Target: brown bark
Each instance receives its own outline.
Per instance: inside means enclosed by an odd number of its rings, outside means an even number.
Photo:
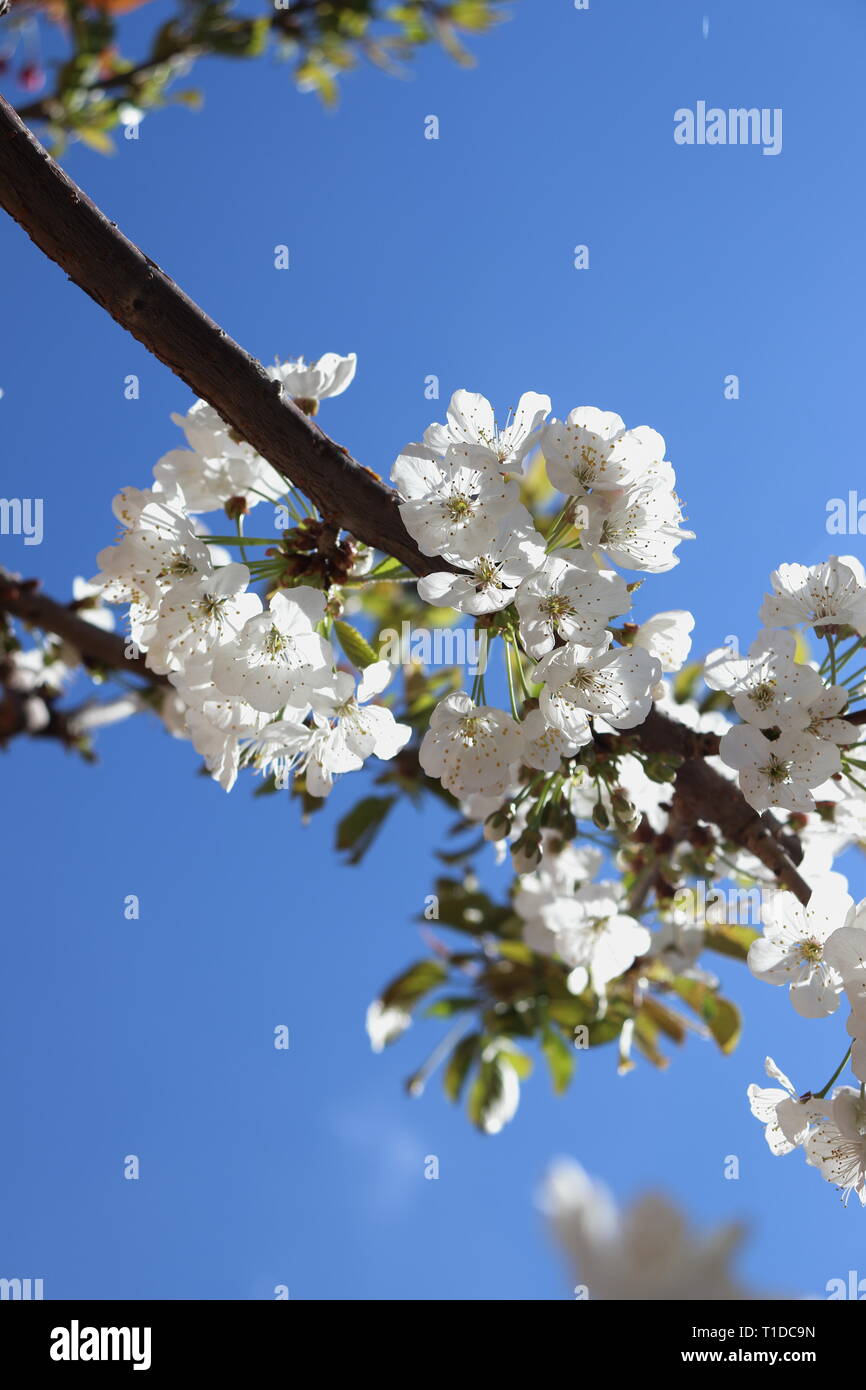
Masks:
[[[443,565],[421,554],[403,526],[395,494],[369,469],[359,464],[282,394],[257,361],[246,352],[95,206],[47,153],[6,101],[0,96],[0,205],[17,221],[41,250],[64,270],[70,278],[204,400],[279,471],[311,498],[325,517],[333,520],[364,542],[397,557],[419,576]]]
[[[80,617],[74,607],[64,605],[41,593],[33,581],[19,582],[0,570],[0,611],[13,615],[29,625],[53,634],[70,643],[81,655],[88,665],[113,670],[128,670],[152,683],[165,683],[164,679],[148,669],[142,656],[125,657],[127,644],[122,636],[100,628]]]

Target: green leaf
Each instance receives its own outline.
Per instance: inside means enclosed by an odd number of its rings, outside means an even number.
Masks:
[[[482,1035],[475,1032],[464,1036],[455,1046],[444,1072],[443,1083],[446,1094],[453,1103],[459,1100],[470,1069],[478,1053]]]
[[[736,1047],[741,1032],[742,1022],[739,1010],[729,1001],[718,996],[716,992],[700,981],[678,976],[673,981],[673,989],[707,1026],[724,1054],[730,1053]]]
[[[459,1013],[468,1011],[476,1007],[477,1001],[474,996],[458,996],[444,996],[433,1002],[424,1012],[424,1018],[449,1018]]]
[[[437,901],[437,921],[442,925],[477,936],[490,931],[498,935],[508,933],[509,925],[518,920],[510,909],[494,902],[472,884],[449,878],[438,878],[434,890]]]
[[[78,137],[84,144],[102,154],[112,155],[116,153],[116,146],[110,136],[104,131],[91,126],[83,126],[76,129]]]
[[[189,109],[195,111],[202,111],[204,104],[204,94],[198,89],[190,88],[177,93],[173,93],[170,98],[171,102],[185,106]]]
[[[686,665],[677,673],[673,681],[673,691],[676,702],[682,703],[690,699],[703,671],[703,662],[695,662]]]
[[[656,1044],[659,1037],[660,1031],[658,1024],[642,1009],[635,1019],[634,1041],[640,1052],[651,1062],[660,1069],[665,1069],[669,1064],[669,1059],[660,1052]]]
[[[357,803],[338,823],[336,842],[337,850],[350,851],[347,861],[351,864],[359,864],[374,841],[396,799],[394,796],[369,796]]]
[[[496,948],[498,954],[516,963],[530,965],[535,958],[535,954],[525,943],[518,941],[497,941]]]
[[[262,17],[254,20],[219,20],[213,28],[207,28],[202,36],[208,47],[215,53],[228,57],[257,57],[263,52],[269,33],[269,17]]]
[[[702,714],[717,711],[728,712],[733,709],[733,702],[728,694],[722,691],[709,691],[699,703],[698,708]]]
[[[511,1039],[502,1039],[500,1045],[499,1056],[505,1059],[514,1069],[521,1080],[526,1080],[532,1075],[533,1063],[531,1058],[517,1047]]]
[[[491,9],[488,0],[457,0],[450,6],[450,16],[454,24],[468,31],[484,32],[500,19]]]
[[[425,995],[442,984],[447,977],[447,970],[443,963],[434,959],[426,959],[415,963],[393,980],[381,994],[383,1006],[409,1008]]]
[[[316,61],[312,56],[305,61],[299,64],[295,72],[296,84],[306,90],[316,90],[326,106],[332,107],[336,104],[338,93],[337,84],[331,71],[325,66]]]
[[[573,996],[569,998],[551,999],[547,1009],[550,1019],[572,1031],[576,1025],[588,1025],[595,1015],[595,1007],[578,997]]]
[[[572,1079],[575,1067],[574,1049],[569,1045],[559,1032],[549,1028],[542,1035],[541,1046],[549,1068],[555,1093],[562,1094],[568,1087]]]
[[[345,654],[360,671],[379,660],[376,653],[364,637],[351,625],[342,620],[336,620],[333,625],[333,629]]]
[[[759,932],[747,926],[722,924],[705,930],[704,943],[706,947],[719,953],[742,961],[746,960],[750,945],[760,936]]]
[[[739,1009],[729,1000],[718,997],[713,1017],[710,1021],[710,1031],[724,1054],[730,1054],[738,1044],[742,1029],[742,1019]]]
[[[475,1079],[470,1089],[467,1106],[470,1119],[481,1131],[488,1132],[488,1120],[491,1112],[501,1100],[504,1086],[503,1075],[505,1068],[511,1065],[509,1059],[501,1053],[494,1058],[482,1061]]]
[[[686,1026],[681,1017],[669,1009],[653,996],[647,995],[643,1000],[641,1007],[641,1013],[646,1013],[659,1030],[679,1045],[686,1039]]]
[[[384,559],[374,566],[364,578],[368,579],[373,578],[384,578],[396,571],[401,571],[404,567],[402,562],[398,559],[392,556],[386,556]]]
[[[596,1046],[618,1039],[621,1033],[624,1022],[629,1018],[633,1016],[631,1008],[623,1001],[610,1001],[605,1017],[587,1023],[589,1047]]]

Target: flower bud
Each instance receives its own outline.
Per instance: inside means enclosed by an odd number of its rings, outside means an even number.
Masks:
[[[491,813],[485,820],[483,832],[486,840],[496,842],[507,838],[511,831],[513,824],[513,818],[501,808]]]
[[[511,849],[511,856],[513,867],[518,874],[532,873],[538,866],[542,857],[542,844],[541,837],[538,831],[527,828],[522,833]]]
[[[45,72],[37,63],[28,63],[21,68],[18,75],[19,84],[24,90],[30,93],[38,92],[45,86],[46,78]]]
[[[644,765],[644,769],[650,780],[660,783],[674,782],[678,770],[683,760],[678,754],[654,754],[647,758]]]

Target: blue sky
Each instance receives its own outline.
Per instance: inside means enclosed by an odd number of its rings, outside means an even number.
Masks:
[[[862,245],[864,138],[859,96],[866,13],[856,0],[698,0],[596,0],[582,13],[565,0],[523,1],[510,24],[473,44],[480,65],[467,73],[431,50],[399,81],[365,69],[347,79],[336,114],[296,93],[278,64],[206,62],[190,79],[207,93],[204,113],[157,113],[109,160],[75,147],[63,162],[102,208],[242,344],[262,358],[357,351],[358,380],[320,419],[360,459],[383,473],[461,386],[482,391],[504,411],[526,388],[549,392],[557,414],[594,403],[663,432],[698,541],[681,547],[682,564],[645,584],[638,613],[691,607],[699,652],[734,634],[749,642],[769,571],[782,561],[816,562],[837,548],[863,553],[862,539],[827,537],[826,502],[857,487],[863,474],[853,428],[864,354]],[[547,1240],[531,1196],[549,1159],[571,1153],[625,1198],[652,1185],[670,1188],[702,1225],[738,1218],[753,1227],[743,1269],[760,1287],[817,1293],[861,1262],[863,1219],[797,1157],[772,1160],[743,1094],[769,1050],[803,1090],[826,1082],[844,1045],[840,1023],[799,1021],[783,995],[733,968],[720,972],[747,1015],[741,1047],[731,1059],[694,1040],[662,1075],[645,1066],[619,1080],[610,1048],[583,1056],[571,1093],[557,1101],[540,1069],[525,1089],[517,1120],[496,1140],[479,1137],[433,1082],[422,1100],[408,1100],[400,1083],[432,1046],[438,1025],[420,1025],[383,1057],[370,1054],[362,1027],[367,1001],[423,948],[412,921],[432,883],[441,814],[405,812],[359,870],[337,866],[331,850],[335,820],[358,795],[358,778],[305,830],[284,800],[252,800],[248,781],[228,796],[198,774],[196,755],[144,719],[103,734],[96,769],[39,744],[17,744],[2,759],[8,802],[0,996],[3,1130],[1,1275],[44,1277],[46,1297],[269,1299],[279,1283],[298,1299],[542,1299],[568,1297],[569,1280]],[[1,559],[63,597],[115,532],[109,500],[122,484],[146,485],[154,460],[181,440],[168,415],[189,405],[189,391],[91,303],[7,221],[0,222],[4,314],[0,414],[4,495],[45,497],[45,542],[36,550],[4,536]],[[783,108],[783,150],[675,145],[673,111],[697,103]],[[866,894],[866,876],[859,861],[849,865],[854,896]],[[123,1180],[124,1155],[140,1156],[140,1181]],[[440,376],[442,402],[423,399],[427,375]],[[274,270],[273,248],[288,244],[292,269]],[[140,895],[140,920],[124,920],[124,896]],[[590,269],[573,269],[574,245],[589,245]],[[126,374],[140,376],[140,400],[123,399]],[[271,1045],[277,1024],[291,1029],[288,1053]],[[740,376],[740,399],[724,399],[724,377]],[[423,1179],[427,1154],[439,1156],[440,1180]],[[423,139],[427,115],[439,116],[440,140]],[[729,1154],[740,1157],[740,1180],[722,1177]]]

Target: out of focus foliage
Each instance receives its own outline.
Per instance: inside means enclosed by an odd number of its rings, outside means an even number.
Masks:
[[[175,12],[165,19],[162,5],[145,42],[129,53],[128,12],[152,4],[154,0],[10,0],[0,20],[0,74],[5,94],[29,123],[39,125],[56,151],[71,139],[79,139],[103,153],[114,149],[111,132],[119,127],[131,139],[144,113],[173,102],[197,108],[203,99],[197,88],[168,89],[204,55],[248,60],[268,55],[285,61],[299,90],[316,92],[327,105],[337,102],[339,78],[363,59],[394,72],[421,46],[436,42],[462,65],[474,61],[463,43],[467,36],[482,33],[505,16],[502,0],[408,0],[397,5],[383,0],[231,0],[177,0]]]

